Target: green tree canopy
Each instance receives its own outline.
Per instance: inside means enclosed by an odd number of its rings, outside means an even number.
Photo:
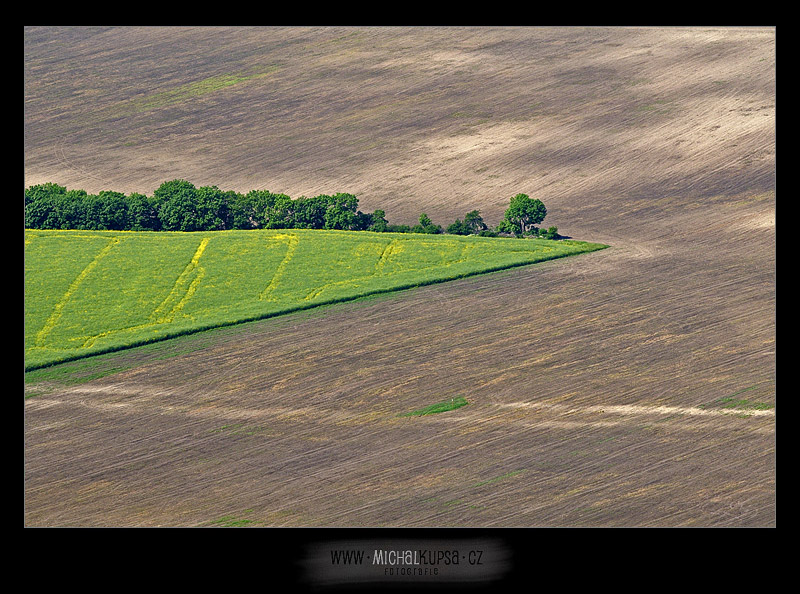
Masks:
[[[198,219],[195,206],[197,195],[196,187],[190,182],[183,180],[173,180],[161,184],[155,191],[153,196],[157,205],[158,213],[162,229],[168,231],[194,231],[198,229]]]
[[[472,210],[465,215],[463,223],[470,231],[470,233],[478,233],[488,228],[478,210]]]
[[[229,204],[230,194],[222,191],[216,186],[204,186],[197,189],[195,210],[197,223],[197,230],[223,230],[231,228],[232,219]]]
[[[541,223],[547,213],[545,206],[539,199],[532,199],[526,194],[519,193],[512,198],[501,223],[502,231],[510,232],[512,229],[514,233],[522,235],[534,225]]]
[[[367,229],[371,231],[378,232],[384,232],[388,230],[389,225],[388,221],[385,217],[385,211],[380,209],[376,209],[371,215],[371,222]]]
[[[257,219],[256,198],[259,191],[252,191],[244,195],[235,192],[231,193],[228,205],[231,211],[230,220],[231,228],[236,229],[254,229],[260,227]]]
[[[295,226],[295,201],[289,196],[285,194],[276,194],[274,198],[265,212],[266,220],[265,228],[289,228]]]
[[[24,194],[25,204],[25,227],[39,229],[55,229],[60,228],[60,224],[56,222],[56,208],[59,201],[66,193],[66,187],[50,183],[35,185],[26,189]]]
[[[429,216],[425,213],[421,213],[418,224],[411,228],[411,232],[418,233],[438,234],[443,232],[442,227],[433,223]]]
[[[325,225],[325,214],[327,207],[329,196],[323,195],[313,197],[309,198],[302,196],[294,200],[292,205],[293,215],[292,227],[297,228],[320,229]]]
[[[157,205],[155,199],[139,193],[130,193],[127,198],[127,219],[128,229],[135,231],[157,231],[161,229],[160,221],[158,215]]]
[[[467,225],[459,219],[456,219],[456,221],[448,226],[446,230],[447,233],[453,235],[470,235],[472,232],[469,226]]]
[[[67,192],[66,187],[50,182],[31,186],[25,190],[24,195],[26,205],[37,201],[51,198],[55,195],[63,195]]]
[[[348,193],[338,193],[332,196],[326,196],[327,200],[327,204],[324,215],[324,229],[330,229],[351,230],[356,223],[356,216],[358,205],[358,200],[356,196]]]
[[[128,228],[128,204],[124,194],[116,191],[101,191],[97,196],[86,196],[85,213],[86,222],[85,228],[89,229],[112,230],[123,230]]]
[[[57,226],[51,228],[70,229],[87,229],[87,206],[89,202],[89,195],[85,190],[77,189],[68,190],[63,196],[56,196],[56,204],[53,215]]]

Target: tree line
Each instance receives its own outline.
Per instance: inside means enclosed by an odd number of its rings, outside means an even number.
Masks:
[[[546,209],[541,201],[520,193],[513,197],[502,221],[493,229],[486,224],[478,210],[471,211],[445,228],[433,222],[424,212],[415,226],[390,224],[383,209],[367,214],[358,210],[358,199],[354,194],[342,193],[293,199],[286,194],[254,189],[244,194],[234,191],[223,191],[215,186],[196,187],[188,181],[179,179],[165,182],[150,196],[138,193],[126,194],[114,191],[102,191],[95,195],[51,183],[35,185],[25,189],[25,228],[35,229],[127,230],[134,231],[205,231],[239,229],[330,229],[387,232],[495,236],[508,235],[519,237],[534,236],[555,239],[559,237],[556,226],[546,230],[535,227],[546,217]]]

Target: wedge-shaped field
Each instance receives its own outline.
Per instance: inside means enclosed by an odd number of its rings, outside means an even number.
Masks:
[[[377,293],[408,288],[599,249],[606,246],[586,242],[312,230],[284,230],[201,232],[195,233],[84,231],[25,231],[25,332],[26,370],[93,354],[128,347],[205,329],[242,322]]]

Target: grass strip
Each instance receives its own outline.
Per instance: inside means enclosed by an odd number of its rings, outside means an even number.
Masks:
[[[423,416],[445,412],[457,409],[468,404],[467,400],[463,396],[459,396],[413,411],[397,415],[402,417]]]

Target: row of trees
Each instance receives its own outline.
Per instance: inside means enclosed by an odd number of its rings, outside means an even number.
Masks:
[[[557,228],[552,227],[546,231],[535,228],[546,216],[545,204],[522,193],[513,197],[504,218],[494,230],[485,223],[478,210],[473,210],[444,229],[423,213],[417,225],[390,225],[383,210],[365,213],[358,210],[358,197],[345,193],[293,199],[287,195],[263,190],[253,190],[245,194],[233,191],[223,191],[215,186],[196,187],[186,180],[173,180],[163,183],[150,197],[137,193],[126,194],[107,190],[93,196],[82,190],[70,190],[53,183],[35,185],[25,190],[25,227],[33,229],[68,229],[158,231],[204,231],[209,230],[305,228],[316,229],[365,230],[380,232],[437,233],[495,236],[501,235],[558,237]]]
[[[136,193],[125,195],[119,192],[103,191],[96,195],[87,194],[84,190],[70,190],[53,183],[32,186],[25,191],[25,228],[48,229],[69,229],[177,231],[194,231],[267,228],[367,229],[372,223],[372,217],[357,210],[359,200],[351,194],[322,195],[310,198],[301,197],[295,200],[284,194],[277,194],[264,190],[254,190],[244,194],[233,191],[223,191],[215,186],[196,187],[186,180],[173,180],[162,184],[151,197]]]

